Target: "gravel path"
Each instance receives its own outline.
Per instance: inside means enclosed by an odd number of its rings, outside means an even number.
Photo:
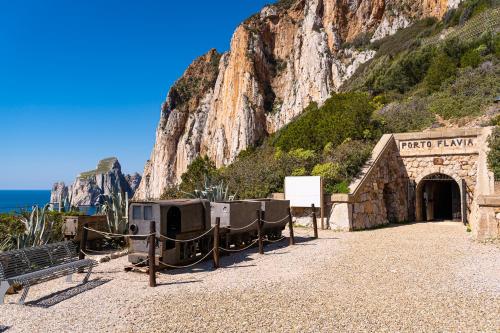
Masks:
[[[28,306],[9,305],[0,306],[0,325],[11,327],[6,332],[93,331],[97,332],[190,331],[251,331],[264,332],[375,331],[380,332],[411,331],[468,332],[473,331],[500,332],[500,249],[498,245],[473,243],[461,224],[444,222],[406,225],[353,233],[321,232],[318,240],[308,240],[309,229],[295,229],[301,243],[290,248],[285,243],[266,246],[266,255],[258,255],[254,249],[241,254],[221,258],[223,268],[213,271],[210,262],[203,263],[195,270],[178,270],[160,274],[157,288],[147,288],[148,277],[144,274],[123,272],[126,256],[98,266],[91,283],[82,290],[57,280],[33,287],[27,300],[33,302]],[[19,296],[8,296],[7,301],[14,302]]]

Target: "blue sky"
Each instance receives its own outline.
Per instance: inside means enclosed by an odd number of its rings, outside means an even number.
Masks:
[[[0,0],[0,189],[47,189],[57,180],[71,182],[80,171],[94,168],[99,159],[117,155],[125,172],[141,171],[152,149],[160,107],[171,85],[183,72],[193,59],[213,48],[223,51],[228,49],[231,36],[237,25],[272,0],[161,1],[105,0],[59,0],[17,1]]]

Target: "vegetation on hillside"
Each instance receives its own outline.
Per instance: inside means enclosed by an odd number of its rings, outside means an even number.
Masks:
[[[498,21],[498,10],[489,8],[495,5],[494,1],[482,0],[468,0],[456,9],[449,11],[441,22],[431,19],[426,19],[383,39],[364,46],[366,48],[376,49],[377,53],[374,58],[360,67],[353,77],[342,87],[342,91],[357,91],[368,92],[384,105],[375,113],[385,125],[384,132],[401,132],[421,129],[432,125],[437,116],[456,122],[463,121],[463,117],[473,117],[481,115],[500,92],[500,87],[497,83],[500,71],[499,63],[500,47],[500,34],[486,30],[477,32],[475,28],[478,20],[490,18],[494,22]],[[446,36],[459,36],[463,38],[439,38],[440,33],[449,27],[454,27]],[[465,31],[462,37],[457,31]]]
[[[191,192],[197,188],[203,188],[203,182],[207,177],[215,181],[223,181],[240,198],[265,197],[271,193],[283,191],[284,177],[290,175],[319,175],[323,177],[327,193],[348,192],[348,185],[369,157],[373,146],[383,133],[415,131],[437,125],[438,118],[457,122],[467,118],[481,115],[500,93],[498,82],[500,71],[500,38],[498,33],[478,30],[478,24],[490,14],[487,10],[495,6],[495,0],[467,0],[456,9],[450,10],[441,21],[431,18],[417,22],[411,26],[383,39],[373,42],[369,33],[361,34],[344,47],[377,50],[376,57],[361,66],[351,79],[341,88],[341,93],[333,94],[322,106],[312,103],[295,119],[269,138],[260,146],[243,151],[231,165],[219,169],[206,157],[200,157],[194,161],[183,176],[179,187],[169,189],[164,193],[163,198],[183,196],[183,192]],[[490,166],[500,174],[498,154],[494,144],[490,160]],[[442,40],[439,35],[446,29],[450,37]],[[282,1],[279,3],[287,6],[294,1]],[[500,141],[497,134],[492,142]],[[452,36],[464,37],[459,39]]]
[[[63,240],[62,228],[64,215],[72,216],[82,214],[77,211],[72,211],[64,213],[50,210],[46,207],[42,207],[34,206],[31,211],[22,211],[18,213],[0,213],[0,251],[4,251],[19,248],[35,246],[47,243],[55,242]]]
[[[197,189],[204,189],[204,179],[209,178],[215,182],[222,181],[241,199],[248,198],[265,197],[274,192],[283,192],[284,177],[291,175],[319,175],[323,177],[326,193],[348,192],[348,185],[369,156],[375,140],[382,134],[380,124],[372,115],[377,105],[369,95],[364,93],[343,93],[333,95],[320,107],[312,103],[302,115],[264,142],[261,146],[242,151],[232,164],[224,168],[216,169],[214,164],[206,157],[200,157],[194,160],[182,176],[181,184],[177,187],[166,190],[161,198],[175,198],[185,196]]]
[[[490,151],[488,155],[488,164],[490,169],[494,174],[495,180],[500,180],[500,129],[497,125],[494,130],[492,134],[489,139],[489,143]]]

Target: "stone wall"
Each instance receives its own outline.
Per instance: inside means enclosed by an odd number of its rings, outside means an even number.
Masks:
[[[481,240],[495,239],[500,237],[500,195],[489,195],[485,196],[479,196],[477,202],[478,200],[477,208],[478,206],[477,228],[473,228],[472,230],[474,238]]]
[[[407,220],[408,216],[407,193],[408,179],[404,165],[400,159],[396,143],[392,135],[384,135],[374,148],[372,156],[363,169],[358,177],[350,186],[350,194],[338,194],[332,195],[332,207],[329,219],[329,223],[333,230],[356,230],[370,228],[394,222]]]
[[[367,176],[362,183],[353,194],[352,199],[352,230],[371,228],[391,222],[399,222],[407,219],[407,177],[405,168],[399,156],[394,140],[390,140],[382,153],[376,163],[373,164]]]
[[[439,181],[453,179],[459,188],[452,194],[452,209],[454,218],[459,217],[471,224],[473,234],[483,237],[498,234],[497,228],[500,217],[500,198],[498,207],[486,208],[477,201],[479,196],[492,194],[494,190],[494,183],[486,162],[488,149],[487,138],[492,128],[464,128],[462,129],[442,129],[425,132],[384,135],[373,150],[372,156],[359,175],[351,184],[349,194],[332,195],[332,206],[329,221],[333,229],[350,230],[371,228],[391,222],[414,221],[423,220],[423,184],[430,180],[433,187]],[[466,198],[466,208],[461,204],[464,193]],[[439,179],[428,179],[437,175]]]

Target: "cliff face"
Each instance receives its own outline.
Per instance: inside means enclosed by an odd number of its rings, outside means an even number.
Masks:
[[[98,199],[101,194],[108,195],[113,191],[125,193],[132,197],[141,180],[141,176],[136,173],[132,175],[123,175],[121,171],[121,166],[119,162],[115,157],[100,160],[96,169],[89,171],[80,173],[76,178],[73,184],[68,187],[63,183],[57,183],[53,185],[51,196],[51,203],[59,203],[69,199],[72,206],[93,206],[97,204]]]
[[[144,178],[135,195],[135,199],[158,198],[167,187],[177,183],[189,164],[200,154],[209,156],[219,167],[232,162],[241,151],[255,144],[268,134],[276,131],[296,116],[311,102],[322,103],[350,77],[360,64],[369,60],[375,55],[375,51],[360,51],[342,46],[365,34],[375,41],[418,19],[429,16],[442,17],[448,8],[457,6],[460,0],[298,0],[294,1],[281,1],[275,5],[266,6],[261,11],[241,24],[233,34],[229,51],[221,55],[214,50],[195,60],[171,89],[162,107],[160,120],[156,133],[156,142],[150,159],[145,165]]]

